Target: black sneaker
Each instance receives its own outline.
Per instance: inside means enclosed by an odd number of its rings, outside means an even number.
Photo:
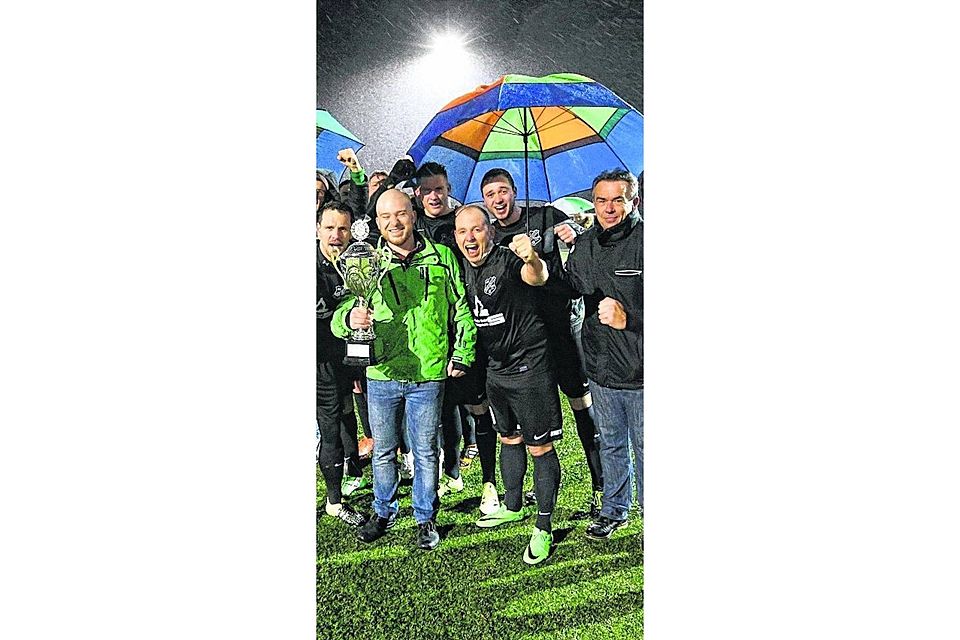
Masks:
[[[627,520],[614,520],[601,515],[596,521],[589,525],[586,529],[586,536],[591,539],[598,540],[609,539],[613,532],[627,524]]]
[[[599,519],[602,506],[602,490],[600,491],[594,491],[593,496],[587,508],[583,510],[576,511],[570,516],[570,520],[588,520],[595,521]]]
[[[386,518],[375,515],[368,520],[363,526],[358,529],[356,534],[358,539],[363,542],[369,543],[374,541],[385,535],[386,531],[393,527],[396,521],[396,513],[389,518]]]
[[[417,537],[417,546],[422,549],[431,550],[438,545],[440,538],[433,520],[429,520],[419,525]]]
[[[341,503],[340,510],[335,516],[345,523],[354,527],[359,527],[365,523],[367,519],[366,516],[353,509],[345,503]]]

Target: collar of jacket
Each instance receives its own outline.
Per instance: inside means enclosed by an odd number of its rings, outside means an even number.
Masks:
[[[320,242],[321,241],[317,240],[317,261],[318,267],[323,268],[333,268],[333,264],[324,254],[321,248]]]
[[[620,223],[608,229],[602,230],[597,234],[598,243],[603,247],[616,242],[630,235],[633,230],[640,221],[640,216],[638,211],[633,211]]]
[[[417,255],[417,254],[427,248],[428,241],[415,228],[412,233],[415,243],[414,247],[406,257],[402,257],[391,248],[390,249],[392,259],[404,267],[409,266]],[[386,240],[381,236],[381,242],[386,244]]]

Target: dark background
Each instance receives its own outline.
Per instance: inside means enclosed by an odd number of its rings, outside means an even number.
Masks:
[[[392,1],[317,1],[317,108],[325,108],[365,144],[358,155],[365,169],[389,169],[397,158],[402,157],[433,115],[454,98],[509,73],[539,76],[561,72],[579,73],[601,82],[642,113],[643,109],[643,3],[620,0],[542,1],[495,0],[487,2],[439,1],[410,2]],[[452,30],[469,38],[467,62],[452,65],[450,56],[432,54],[428,46],[434,34]]]

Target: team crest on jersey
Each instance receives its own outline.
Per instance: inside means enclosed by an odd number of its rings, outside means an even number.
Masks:
[[[491,276],[485,279],[483,292],[487,295],[492,295],[496,289],[496,276]]]
[[[529,237],[531,241],[531,245],[535,246],[541,243],[541,231],[538,229],[534,229],[529,232]]]
[[[335,289],[333,295],[335,299],[340,299],[346,296],[347,290],[342,284],[338,284]]]

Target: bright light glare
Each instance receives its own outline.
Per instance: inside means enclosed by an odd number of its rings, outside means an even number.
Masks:
[[[447,81],[441,84],[431,83],[421,86],[421,92],[432,86],[444,94],[454,91],[463,92],[473,88],[476,84],[470,84],[463,86],[452,87],[452,85],[461,85],[463,80],[470,78],[467,82],[471,82],[478,72],[473,55],[468,50],[467,45],[469,41],[465,35],[448,31],[434,35],[426,48],[427,52],[412,65],[414,72],[422,77],[443,76]]]
[[[462,35],[455,33],[448,32],[434,36],[430,46],[436,53],[459,53],[465,51],[465,40]]]

